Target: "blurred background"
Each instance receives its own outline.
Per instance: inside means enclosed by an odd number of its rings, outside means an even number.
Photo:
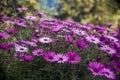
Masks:
[[[19,7],[28,7],[29,9],[29,11],[30,15],[33,11],[38,10],[38,11],[46,13],[48,16],[56,18],[62,20],[73,20],[82,24],[92,23],[93,24],[97,25],[114,24],[111,28],[115,29],[115,28],[120,26],[120,0],[0,0],[0,13],[2,14],[13,15],[18,12],[17,11],[16,8]]]

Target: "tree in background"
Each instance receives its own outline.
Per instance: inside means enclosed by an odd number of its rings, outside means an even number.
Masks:
[[[114,27],[118,26],[120,24],[118,23],[120,20],[120,8],[119,4],[120,4],[118,0],[61,0],[61,7],[57,10],[59,11],[59,15],[54,17],[57,17],[55,18],[64,19],[70,19],[74,20],[83,24],[90,23],[92,23],[102,25],[108,23],[115,23],[115,26]]]

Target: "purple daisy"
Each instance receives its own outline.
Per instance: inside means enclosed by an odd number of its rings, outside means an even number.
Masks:
[[[89,45],[88,47],[87,41],[86,43],[84,40],[77,40],[76,42],[76,46],[82,49],[88,49]]]
[[[0,48],[4,50],[10,50],[12,48],[12,44],[8,43],[0,43]]]
[[[12,44],[8,43],[0,43],[0,48],[4,50],[10,50],[12,48]]]
[[[51,43],[53,40],[49,37],[41,37],[40,39],[39,37],[39,42],[44,43]]]
[[[91,74],[98,75],[102,76],[103,74],[104,69],[104,65],[98,62],[90,62],[89,64],[89,68],[88,69],[93,73]]]
[[[69,36],[66,36],[66,41],[71,44],[73,43],[73,39],[71,35],[67,35]]]
[[[39,56],[43,55],[43,50],[39,48],[34,50],[33,49],[32,54],[35,56]]]
[[[96,36],[88,35],[90,36],[86,36],[85,39],[89,42],[95,43],[96,44],[100,43],[100,42],[99,38],[95,37]]]
[[[6,30],[8,33],[17,34],[19,33],[19,31],[15,29],[9,28],[6,29]]]
[[[57,63],[64,63],[68,61],[68,56],[67,56],[64,54],[58,54],[54,56],[55,61],[57,61]]]
[[[35,14],[39,16],[41,18],[47,17],[46,16],[46,14],[44,13],[40,13],[42,12],[35,11]]]
[[[79,55],[77,54],[79,53],[73,52],[68,52],[67,54],[68,58],[68,62],[72,64],[75,64],[81,61],[81,59]]]
[[[19,42],[22,42],[24,44],[31,45],[29,46],[36,47],[37,45],[35,42],[31,41],[26,41],[22,40]]]
[[[120,41],[118,39],[112,36],[108,35],[104,35],[104,37],[112,41],[116,42]]]
[[[10,36],[11,35],[1,32],[0,33],[0,38],[5,39],[9,38]]]
[[[55,57],[56,53],[51,51],[46,53],[43,55],[43,57],[44,59],[49,62],[55,62],[54,55]]]
[[[104,51],[112,55],[116,53],[117,51],[116,50],[112,48],[107,45],[102,45],[104,46],[100,47],[100,50]]]
[[[103,69],[104,76],[105,76],[110,79],[115,79],[115,75],[113,71],[108,68],[104,68],[104,71]]]
[[[82,35],[86,35],[87,33],[83,30],[75,28],[72,28],[72,32],[75,34],[80,35],[78,36]]]
[[[31,55],[24,55],[23,58],[24,61],[33,61],[34,59],[35,58]]]

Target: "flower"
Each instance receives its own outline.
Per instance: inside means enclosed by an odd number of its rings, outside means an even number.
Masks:
[[[89,64],[89,68],[88,69],[93,73],[91,74],[98,75],[102,76],[103,74],[104,69],[104,65],[98,62],[90,62]]]
[[[16,34],[20,33],[19,32],[19,31],[15,29],[9,28],[8,27],[6,31],[9,33]]]
[[[87,42],[86,42],[83,40],[77,40],[76,42],[76,46],[83,49],[88,49],[88,45]]]
[[[73,33],[74,33],[80,36],[81,35],[85,35],[88,34],[84,31],[80,29],[74,28],[72,28]]]
[[[34,16],[27,16],[24,18],[32,21],[36,21],[38,19]]]
[[[69,36],[66,36],[66,41],[71,44],[73,43],[73,39],[71,35],[67,35]]]
[[[15,51],[18,52],[28,52],[28,48],[20,45],[15,45]]]
[[[64,54],[58,54],[54,56],[55,61],[57,61],[57,63],[64,63],[68,61],[68,57]]]
[[[39,42],[44,43],[51,43],[53,40],[51,38],[47,37],[41,37],[40,39],[39,37]]]
[[[35,14],[36,14],[41,18],[47,17],[46,16],[46,14],[36,11],[35,10]]]
[[[104,35],[104,37],[112,41],[116,42],[120,41],[118,39],[112,36],[108,35]]]
[[[77,54],[79,53],[73,52],[68,52],[67,54],[68,58],[68,62],[72,64],[75,64],[81,61],[81,59],[79,55]]]
[[[60,29],[64,27],[64,26],[60,24],[56,24],[58,25],[52,26],[52,31],[55,32],[59,31]]]
[[[33,49],[32,54],[35,56],[41,56],[43,54],[43,50],[39,48],[34,50]]]
[[[21,11],[25,11],[29,9],[27,8],[17,8],[17,10],[21,12]]]
[[[29,46],[36,47],[37,45],[35,42],[31,41],[27,41],[21,40],[20,42],[24,44],[31,45]]]
[[[90,35],[91,36],[86,36],[85,39],[89,42],[95,43],[96,44],[100,43],[100,41],[97,37]]]
[[[115,75],[113,71],[112,71],[108,68],[104,68],[103,73],[104,71],[104,76],[105,76],[110,79],[115,79]]]
[[[104,46],[100,47],[100,50],[102,50],[112,55],[116,53],[117,51],[115,49],[111,48],[107,45],[102,45]]]
[[[35,58],[31,55],[24,55],[23,58],[24,61],[33,61],[34,59]]]
[[[0,43],[0,48],[4,50],[10,50],[12,48],[12,44],[6,43]]]
[[[9,38],[10,36],[11,35],[1,32],[0,33],[0,38],[5,39]]]
[[[43,55],[43,57],[44,59],[49,62],[55,62],[54,55],[55,57],[56,53],[51,51],[46,53]]]

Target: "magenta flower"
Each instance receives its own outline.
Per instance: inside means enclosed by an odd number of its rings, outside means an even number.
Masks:
[[[88,68],[92,73],[92,74],[101,76],[105,75],[103,74],[104,70],[104,65],[100,64],[102,63],[96,62],[90,62],[89,64],[89,68]]]
[[[66,41],[71,44],[73,43],[73,39],[71,35],[67,35],[69,36],[66,36]]]
[[[68,52],[67,54],[68,58],[68,62],[72,64],[75,64],[81,61],[81,59],[79,55],[77,54],[79,53],[73,52]]]
[[[10,33],[14,34],[18,34],[20,32],[18,30],[10,28],[7,28],[7,32]]]
[[[43,55],[43,50],[39,48],[34,50],[33,49],[32,54],[35,56],[39,56]]]
[[[107,45],[102,45],[104,46],[100,47],[100,50],[104,51],[112,55],[116,53],[117,51],[113,48],[112,48]]]
[[[12,48],[12,44],[6,43],[0,43],[0,48],[4,50],[10,50]]]
[[[5,39],[9,38],[10,36],[11,35],[1,32],[0,33],[0,38]]]
[[[55,62],[54,55],[55,57],[56,53],[51,51],[50,52],[44,53],[43,57],[46,61],[51,62]]]
[[[64,63],[68,61],[68,56],[67,56],[64,54],[58,54],[54,56],[55,61],[57,61],[57,63]]]
[[[34,59],[35,58],[31,55],[24,55],[23,58],[24,61],[33,61]]]
[[[73,28],[71,29],[73,33],[79,35],[80,36],[88,34],[85,32],[85,31],[78,28]]]
[[[24,44],[31,45],[29,46],[35,47],[38,45],[34,42],[32,41],[28,41],[22,40],[20,42]]]
[[[60,24],[56,24],[58,25],[52,26],[52,31],[55,32],[59,31],[60,29],[64,27],[64,26]]]
[[[112,41],[116,42],[120,41],[118,39],[112,36],[108,35],[104,35],[104,37]]]
[[[92,35],[88,35],[90,36],[86,36],[85,39],[89,42],[97,44],[101,42],[100,41],[99,38],[96,37]]]
[[[36,14],[41,18],[47,17],[45,16],[47,15],[41,12],[35,11],[35,15]]]
[[[103,71],[104,75],[105,76],[110,79],[115,79],[115,75],[113,71],[112,71],[108,68],[104,68],[104,73]]]
[[[82,40],[77,40],[76,42],[76,46],[79,48],[84,49],[88,49],[89,46],[88,45],[86,41]]]

